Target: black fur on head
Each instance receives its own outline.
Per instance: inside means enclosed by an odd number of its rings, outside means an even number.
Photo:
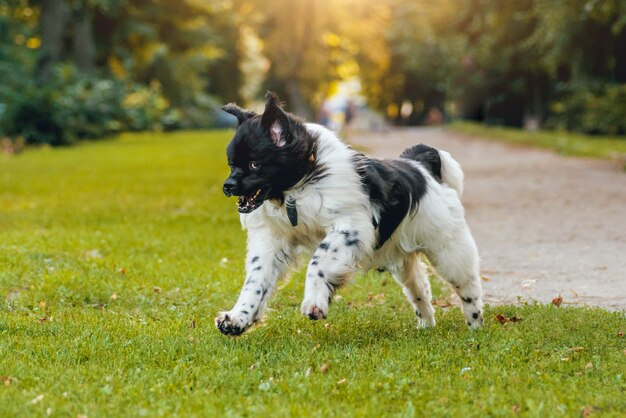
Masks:
[[[315,168],[315,139],[306,129],[301,120],[283,110],[276,95],[268,91],[264,113],[260,115],[232,104],[224,106],[223,110],[238,117],[239,125],[235,134],[226,149],[227,159],[232,172],[224,183],[223,190],[226,196],[239,196],[238,209],[240,213],[248,213],[258,208],[267,199],[284,200],[283,192],[294,186]]]

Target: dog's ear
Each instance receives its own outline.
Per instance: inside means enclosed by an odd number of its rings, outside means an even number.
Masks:
[[[273,92],[267,92],[266,97],[267,100],[264,112],[262,116],[261,122],[263,126],[268,132],[272,141],[276,146],[280,147],[284,146],[291,141],[291,124],[288,116],[280,106],[278,97]]]
[[[235,116],[238,121],[238,126],[242,124],[246,120],[256,115],[256,113],[252,111],[247,110],[240,107],[234,103],[230,103],[223,106],[222,109],[224,111]]]

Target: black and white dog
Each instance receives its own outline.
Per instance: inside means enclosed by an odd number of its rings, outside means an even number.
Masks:
[[[452,284],[463,302],[463,311],[468,324],[475,328],[483,323],[478,251],[465,219],[460,197],[463,186],[463,173],[459,165],[448,153],[421,144],[405,150],[398,159],[382,160],[367,157],[341,142],[334,133],[319,125],[304,122],[280,108],[276,95],[268,93],[264,113],[260,115],[232,104],[224,105],[223,110],[237,117],[239,126],[226,151],[231,173],[222,187],[226,196],[237,196],[242,226],[248,231],[245,283],[236,304],[230,311],[220,313],[214,323],[223,334],[239,335],[262,317],[277,283],[301,257],[301,253],[313,254],[308,265],[301,313],[312,319],[326,318],[335,291],[348,282],[355,270],[387,269],[401,285],[418,318],[419,326],[426,327],[435,325],[430,285],[418,256],[424,253],[440,276]]]

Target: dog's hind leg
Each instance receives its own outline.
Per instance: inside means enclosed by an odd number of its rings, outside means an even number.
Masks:
[[[469,230],[465,228],[460,236],[451,241],[444,243],[439,247],[433,246],[427,251],[427,255],[440,277],[452,284],[462,301],[463,312],[468,325],[473,328],[480,327],[483,323],[483,308],[481,278],[479,272],[479,260],[478,251]]]
[[[434,310],[431,303],[432,297],[430,283],[425,273],[424,268],[416,253],[410,253],[399,266],[390,266],[389,270],[392,274],[394,278],[403,288],[403,292],[411,304],[418,318],[418,326],[421,328],[435,326]]]

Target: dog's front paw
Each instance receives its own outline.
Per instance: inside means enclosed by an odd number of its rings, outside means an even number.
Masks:
[[[231,313],[229,312],[220,312],[215,319],[215,324],[217,328],[222,334],[227,335],[237,336],[243,333],[251,325],[246,318],[239,318]]]
[[[301,306],[301,313],[306,316],[312,320],[316,320],[325,319],[327,315],[328,309],[328,305],[311,302],[304,300]]]

